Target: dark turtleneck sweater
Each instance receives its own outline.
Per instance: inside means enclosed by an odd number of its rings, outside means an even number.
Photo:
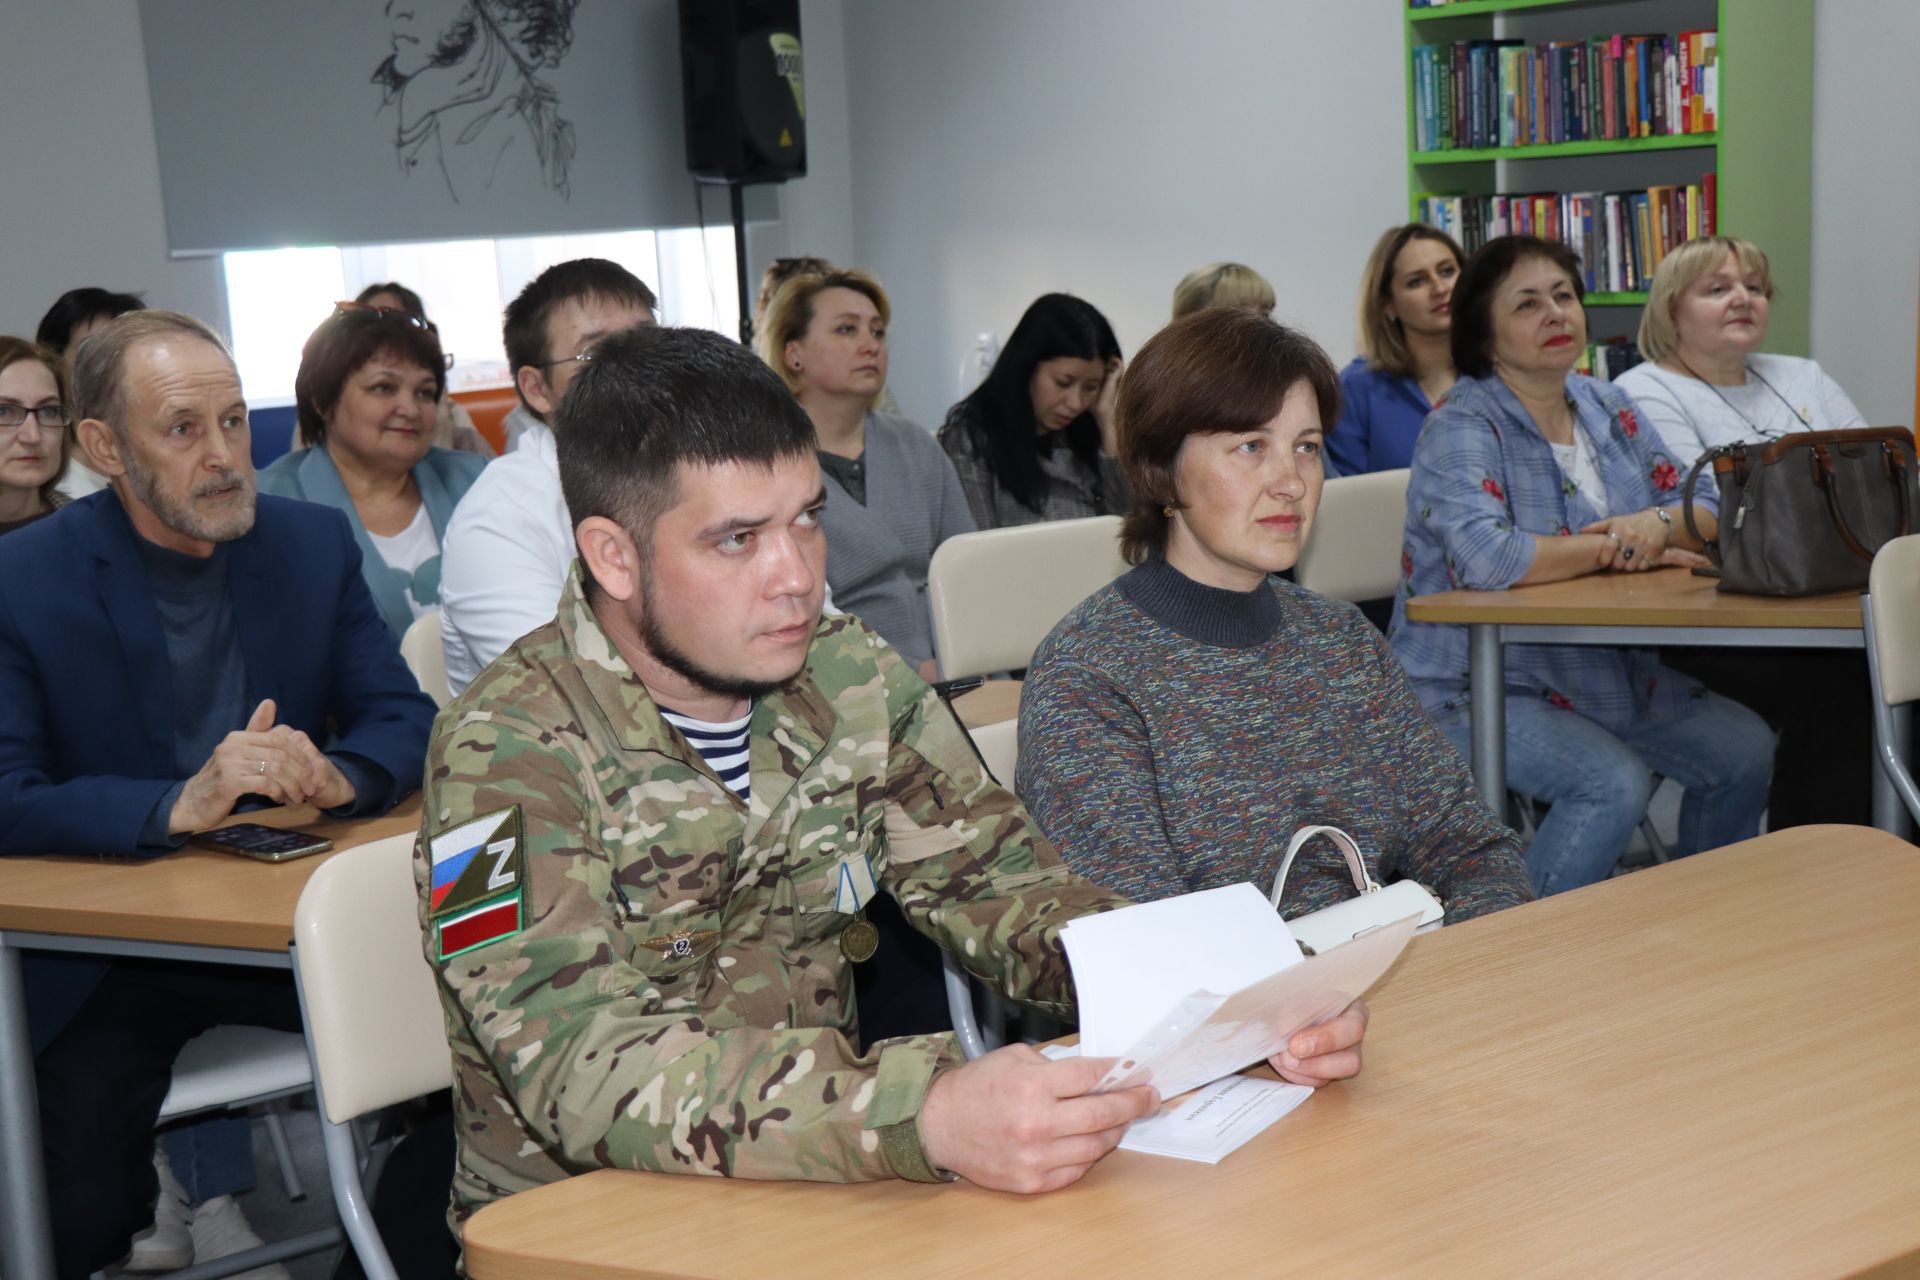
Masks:
[[[1428,719],[1377,631],[1353,608],[1276,579],[1246,593],[1205,586],[1155,557],[1089,598],[1064,618],[1039,648],[1022,692],[1018,792],[1075,873],[1142,901],[1249,880],[1266,893],[1292,834],[1305,824],[1331,824],[1351,833],[1381,882],[1411,877],[1437,894],[1454,922],[1531,899],[1519,841],[1478,799],[1464,761]],[[1297,858],[1281,907],[1289,918],[1330,905],[1356,893],[1346,863],[1332,847],[1318,841]]]

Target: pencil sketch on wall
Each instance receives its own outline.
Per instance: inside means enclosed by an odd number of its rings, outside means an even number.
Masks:
[[[576,0],[385,0],[391,49],[371,78],[383,91],[381,110],[392,107],[397,117],[393,144],[401,169],[410,175],[439,175],[455,203],[496,187],[517,195],[536,181],[565,199],[570,197],[569,171],[575,152],[574,125],[560,114],[559,93],[539,74],[558,68],[571,47]]]

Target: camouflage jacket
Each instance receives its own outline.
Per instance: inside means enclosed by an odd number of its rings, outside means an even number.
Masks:
[[[825,1181],[934,1177],[917,1130],[919,1108],[936,1069],[961,1061],[951,1035],[893,1038],[857,1056],[851,969],[837,938],[852,918],[842,883],[864,862],[911,922],[997,990],[1042,1009],[1070,1014],[1073,987],[1057,933],[1067,919],[1124,902],[1069,873],[1014,796],[988,778],[948,709],[876,633],[848,615],[821,620],[802,674],[753,708],[749,804],[738,799],[664,719],[581,598],[577,567],[555,621],[518,641],[438,717],[428,755],[422,836],[414,858],[428,958],[438,972],[454,1062],[458,1149],[452,1221],[501,1196],[599,1167]]]

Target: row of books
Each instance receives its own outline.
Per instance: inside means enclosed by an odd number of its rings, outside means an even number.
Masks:
[[[1715,132],[1718,124],[1718,32],[1699,29],[1674,35],[1616,35],[1530,45],[1517,40],[1480,40],[1413,47],[1416,150],[1423,152],[1541,145]]]
[[[1613,381],[1633,367],[1643,362],[1644,358],[1636,344],[1623,338],[1615,338],[1604,342],[1589,344],[1576,366],[1579,371],[1601,380]]]
[[[1469,253],[1490,239],[1507,234],[1532,235],[1568,244],[1578,252],[1585,271],[1585,288],[1591,292],[1645,291],[1664,254],[1688,240],[1716,233],[1717,176],[1709,172],[1699,184],[1652,186],[1643,191],[1609,192],[1560,192],[1517,195],[1427,196],[1420,201],[1418,220],[1446,231]]]

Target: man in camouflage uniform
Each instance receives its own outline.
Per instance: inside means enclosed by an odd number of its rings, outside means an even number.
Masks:
[[[854,617],[819,618],[825,551],[817,514],[823,498],[810,423],[776,376],[735,343],[702,331],[639,329],[608,339],[561,406],[560,465],[581,555],[555,621],[519,640],[439,716],[429,751],[422,838],[415,855],[427,954],[438,972],[454,1056],[457,1153],[452,1222],[507,1194],[599,1167],[831,1181],[955,1174],[1003,1189],[1042,1190],[1072,1182],[1117,1143],[1126,1124],[1156,1105],[1151,1089],[1087,1096],[1106,1062],[1047,1059],[1014,1045],[964,1065],[950,1034],[887,1039],[858,1056],[850,961],[871,953],[862,907],[875,890],[893,895],[909,921],[999,991],[1043,1010],[1071,1014],[1072,986],[1058,934],[1066,920],[1122,901],[1067,872],[1014,797],[987,776],[949,711],[898,655]],[[712,724],[750,719],[745,800],[666,714]],[[1330,1079],[1356,1071],[1363,1011],[1296,1039],[1300,1071]]]

